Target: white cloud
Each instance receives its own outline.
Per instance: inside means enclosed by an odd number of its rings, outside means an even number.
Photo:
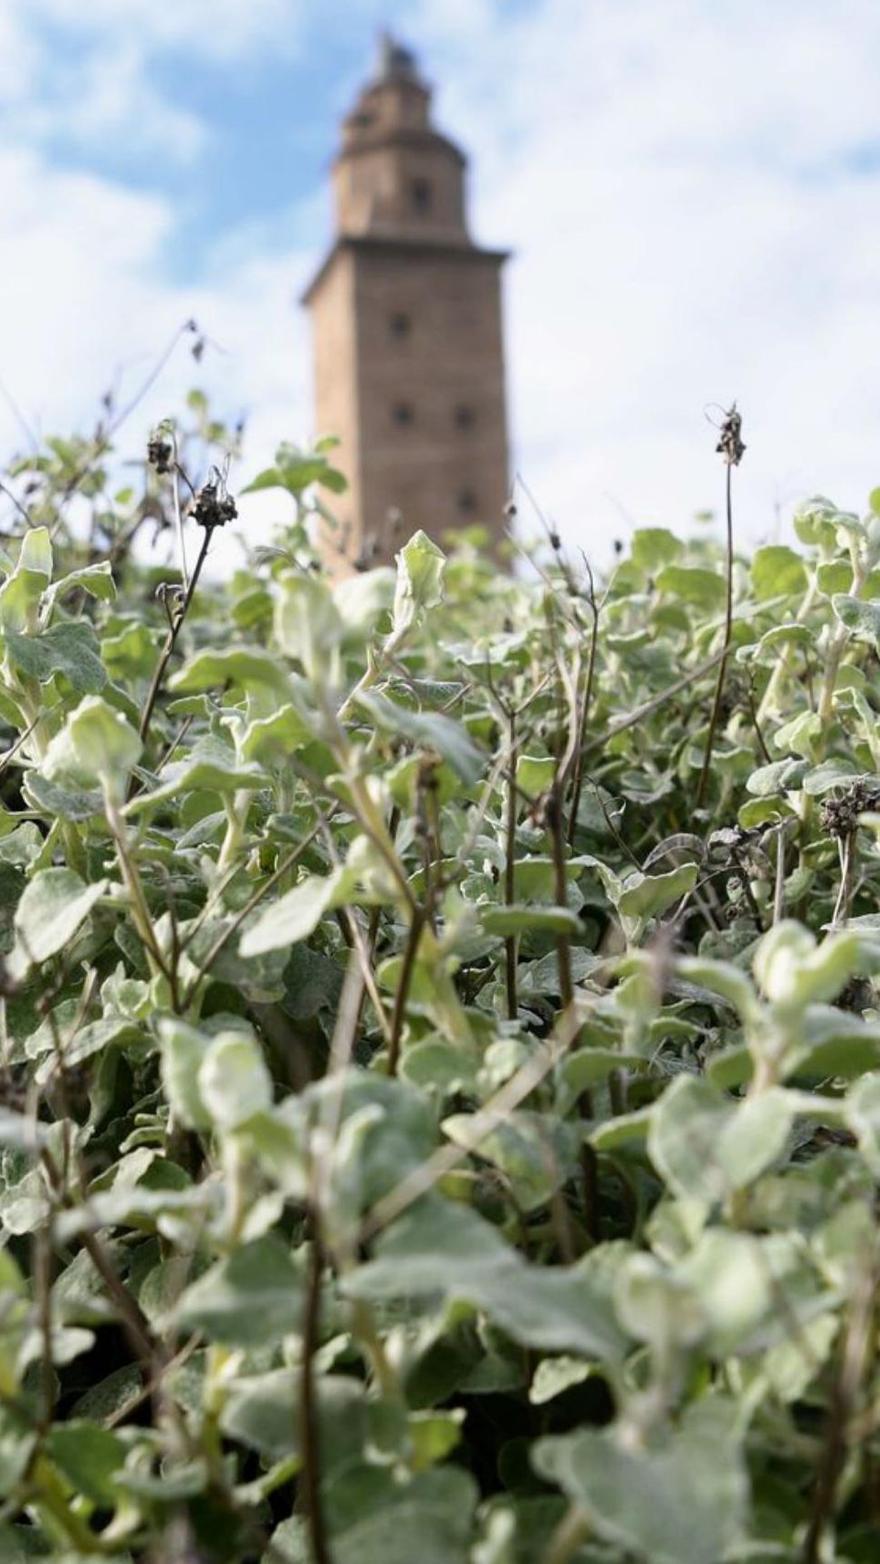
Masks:
[[[286,51],[296,41],[305,11],[304,0],[85,0],[7,0],[7,4],[19,4],[31,18],[42,17],[79,33],[103,39],[114,38],[136,39],[145,52],[156,49],[171,50],[194,48],[199,54],[234,60],[243,50],[271,47],[274,53]]]
[[[753,536],[774,528],[777,508],[818,487],[854,508],[880,476],[875,363],[880,345],[880,249],[875,240],[880,171],[870,172],[870,151],[879,134],[874,63],[880,55],[880,13],[871,0],[780,0],[772,6],[707,7],[702,0],[540,0],[512,9],[501,0],[410,0],[407,31],[437,83],[440,120],[474,153],[476,231],[484,241],[515,246],[508,287],[509,352],[518,461],[532,489],[572,541],[596,550],[629,519],[679,525],[721,493],[722,476],[703,406],[739,397],[749,449],[737,480],[739,516]],[[252,460],[264,460],[276,438],[308,432],[308,346],[293,294],[319,246],[318,191],[294,231],[316,236],[310,257],[299,247],[281,256],[266,225],[218,236],[210,273],[197,288],[171,285],[160,262],[180,215],[164,203],[104,181],[55,172],[35,150],[8,148],[0,160],[0,263],[5,284],[0,374],[27,412],[49,428],[85,420],[121,358],[131,384],[180,320],[193,313],[229,352],[205,368],[227,407],[253,407]],[[294,41],[304,8],[290,0],[181,0],[172,8],[134,0],[27,0],[44,14],[84,21],[102,50],[126,48],[123,25],[144,30],[128,66],[133,75],[152,49],[261,49]],[[164,413],[193,370],[181,363],[147,411]],[[18,434],[0,407],[0,446]]]
[[[25,98],[31,89],[38,53],[36,42],[28,33],[23,14],[8,5],[0,7],[0,104],[17,105]]]
[[[190,162],[206,142],[206,128],[197,116],[172,104],[157,91],[149,78],[148,63],[139,46],[122,40],[90,50],[83,60],[70,65],[63,56],[41,61],[40,89],[17,119],[17,140],[33,143],[50,137],[62,139],[69,154],[74,148],[83,153],[122,146],[128,158],[154,154],[180,162]]]
[[[3,332],[0,341],[0,384],[11,400],[0,397],[0,448],[5,453],[27,447],[21,419],[40,435],[92,430],[102,394],[112,387],[119,407],[134,394],[181,323],[193,316],[214,342],[197,366],[182,341],[159,381],[118,436],[118,448],[125,457],[142,452],[150,424],[181,409],[184,392],[196,383],[210,392],[219,412],[248,420],[248,473],[269,461],[279,439],[308,439],[311,419],[307,395],[307,344],[295,296],[310,263],[308,254],[294,250],[274,256],[245,255],[234,244],[202,285],[185,287],[161,280],[159,255],[174,225],[174,212],[157,198],[133,193],[102,179],[50,169],[38,152],[0,152],[0,274],[3,278]],[[265,522],[269,507],[258,507]]]
[[[67,147],[89,151],[114,145],[129,158],[153,153],[179,161],[190,161],[204,145],[207,130],[197,116],[172,103],[155,85],[150,70],[156,57],[173,55],[198,67],[205,60],[232,65],[248,55],[290,55],[299,47],[306,10],[302,0],[172,0],[169,4],[147,0],[8,0],[0,0],[0,101],[21,106],[12,127],[15,141],[30,143],[60,137]]]
[[[848,172],[848,160],[878,137],[874,62],[880,51],[880,12],[867,0],[852,0],[830,10],[819,0],[720,9],[689,0],[582,3],[578,0],[545,0],[511,17],[499,0],[465,10],[452,0],[425,0],[411,8],[412,33],[425,37],[432,74],[444,84],[439,108],[474,151],[479,235],[517,247],[507,290],[512,388],[520,463],[532,486],[572,540],[590,547],[621,525],[621,515],[679,523],[720,494],[721,476],[703,416],[704,403],[739,396],[750,449],[738,478],[741,517],[753,535],[775,526],[775,507],[819,486],[856,507],[880,475],[874,371],[880,314],[880,251],[875,240],[880,178]]]

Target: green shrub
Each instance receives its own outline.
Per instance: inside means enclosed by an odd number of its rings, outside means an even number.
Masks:
[[[529,571],[507,573],[465,541],[445,555],[418,531],[396,562],[332,585],[307,546],[308,515],[342,484],[328,451],[283,451],[257,482],[295,515],[221,585],[199,570],[167,587],[132,544],[152,527],[181,537],[193,562],[236,511],[220,469],[185,487],[206,449],[169,423],[154,435],[143,489],[114,491],[106,442],[55,442],[11,471],[22,524],[7,544],[1,593],[0,998],[0,1541],[2,1557],[339,1564],[718,1564],[722,1560],[869,1560],[878,1557],[877,1184],[880,1174],[880,1021],[872,978],[880,971],[880,524],[811,500],[794,517],[800,549],[772,545],[730,564],[712,544],[642,529],[602,584],[569,563],[554,537]],[[228,442],[195,398],[199,441]]]

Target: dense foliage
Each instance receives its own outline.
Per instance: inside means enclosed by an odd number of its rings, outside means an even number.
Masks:
[[[508,574],[465,539],[448,556],[417,532],[396,563],[329,582],[307,546],[307,516],[341,485],[329,450],[284,450],[255,486],[277,490],[279,533],[221,585],[199,570],[166,585],[132,545],[155,527],[200,559],[236,507],[204,444],[229,442],[195,397],[193,436],[169,424],[155,433],[139,487],[114,493],[104,442],[52,442],[6,480],[17,509],[0,588],[2,766],[0,1080],[0,1550],[3,1558],[364,1564],[718,1564],[722,1560],[873,1561],[880,1547],[875,1191],[880,1173],[880,1023],[871,976],[880,972],[880,495],[864,520],[814,499],[794,517],[800,549],[772,545],[733,561],[727,658],[727,560],[714,544],[642,529],[602,584],[567,559],[552,533],[532,569]]]

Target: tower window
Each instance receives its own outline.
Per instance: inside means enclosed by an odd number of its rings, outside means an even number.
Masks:
[[[460,490],[457,497],[457,503],[459,511],[463,514],[473,514],[477,508],[477,496],[473,489],[467,487]]]
[[[402,339],[406,337],[410,334],[412,324],[410,316],[405,312],[393,312],[389,319],[389,330],[391,335],[398,339]]]
[[[402,427],[411,425],[414,420],[414,410],[412,404],[408,402],[402,401],[394,404],[392,410],[392,417],[395,424]]]
[[[425,177],[415,177],[410,184],[410,193],[412,206],[414,210],[420,213],[427,213],[431,210],[433,193],[431,182]]]
[[[455,425],[458,429],[465,430],[472,428],[476,420],[475,410],[469,404],[459,404],[455,407],[454,414],[454,421]]]

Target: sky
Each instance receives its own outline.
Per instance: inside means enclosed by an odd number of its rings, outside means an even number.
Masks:
[[[248,418],[243,480],[267,463],[279,439],[307,440],[313,432],[308,327],[295,301],[331,235],[328,171],[340,119],[372,67],[377,29],[387,25],[415,50],[435,90],[436,121],[470,152],[470,223],[479,242],[513,249],[504,291],[514,466],[568,543],[601,560],[612,538],[639,524],[688,528],[696,512],[719,506],[723,480],[710,420],[736,397],[748,449],[736,481],[737,529],[750,540],[783,536],[793,505],[815,491],[857,511],[880,480],[880,7],[875,0],[497,0],[28,0],[0,0],[0,460],[41,434],[91,429],[101,393],[131,394],[183,320],[194,315],[212,344],[198,366],[180,349],[119,443],[134,455],[150,421],[174,411],[189,384],[204,386],[222,413]],[[268,526],[267,500],[249,525]]]

